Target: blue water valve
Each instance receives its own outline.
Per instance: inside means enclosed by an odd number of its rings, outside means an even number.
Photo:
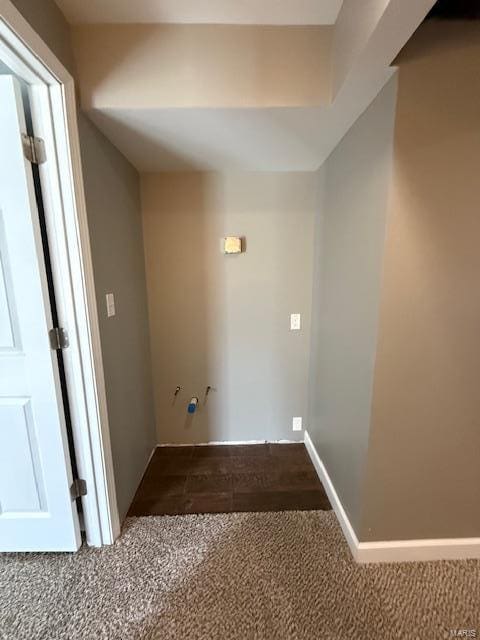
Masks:
[[[193,414],[195,413],[199,403],[199,401],[197,397],[192,397],[188,406],[188,410],[187,408],[189,414]]]

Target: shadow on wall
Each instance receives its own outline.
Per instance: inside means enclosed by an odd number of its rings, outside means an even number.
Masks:
[[[143,175],[142,180],[142,200],[157,428],[159,441],[173,443],[294,439],[303,439],[302,432],[292,432],[292,416],[306,416],[312,270],[313,227],[316,189],[316,174],[239,174],[223,176],[211,173],[165,173]],[[221,239],[227,235],[244,236],[248,245],[246,253],[228,256],[221,252]],[[290,312],[302,313],[302,331],[292,333],[289,328]],[[187,405],[192,397],[198,397],[199,405],[194,415],[187,414]],[[175,397],[176,386],[182,387]]]
[[[469,57],[473,48],[478,47],[478,30],[479,20],[460,20],[456,21],[433,18],[424,22],[424,23],[406,44],[391,64],[395,66],[403,66],[410,63],[427,62],[440,55],[445,61],[447,57],[453,60],[455,56]],[[426,37],[419,37],[419,34],[431,34],[442,31],[442,38]],[[439,67],[436,72],[445,79],[445,72]],[[461,31],[461,38],[457,36]],[[446,60],[447,65],[451,63]]]

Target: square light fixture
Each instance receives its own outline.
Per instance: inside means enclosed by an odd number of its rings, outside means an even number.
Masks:
[[[237,237],[229,236],[231,237],[226,237],[222,239],[222,250],[224,254],[237,254],[242,253],[242,237]]]

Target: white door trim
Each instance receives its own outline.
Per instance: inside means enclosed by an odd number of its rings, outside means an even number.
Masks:
[[[308,433],[305,431],[304,442],[313,464],[326,492],[341,527],[353,557],[358,563],[402,562],[415,561],[455,560],[480,558],[480,538],[419,539],[363,542],[359,541],[346,513],[329,475]]]
[[[64,353],[65,368],[72,420],[73,433],[79,474],[87,483],[87,494],[82,500],[87,544],[95,546],[112,543],[119,536],[120,526],[114,480],[103,366],[83,181],[79,140],[74,79],[9,0],[0,0],[0,57],[15,73],[29,84],[33,123],[36,134],[45,140],[48,162],[40,166],[40,171],[59,320],[69,333],[70,345]]]

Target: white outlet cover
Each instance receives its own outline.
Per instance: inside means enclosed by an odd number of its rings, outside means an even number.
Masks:
[[[112,293],[107,293],[106,295],[107,317],[111,317],[115,316],[116,311],[115,310],[115,305],[114,294]]]
[[[293,417],[292,424],[292,430],[295,431],[301,431],[302,429],[302,417]]]
[[[300,330],[301,328],[301,314],[297,313],[293,314],[291,314],[290,319],[290,328],[292,331],[295,330]]]

